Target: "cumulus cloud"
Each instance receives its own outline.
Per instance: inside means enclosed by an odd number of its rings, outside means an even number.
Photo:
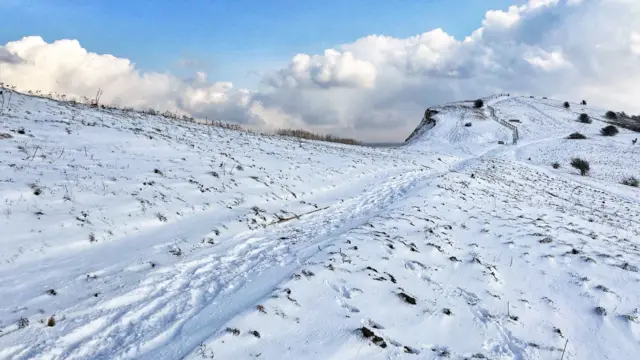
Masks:
[[[186,81],[167,74],[152,72],[141,73],[130,60],[88,52],[75,40],[61,40],[50,43],[45,42],[40,36],[30,36],[17,41],[7,43],[4,48],[10,54],[9,59],[14,58],[22,60],[0,62],[0,81],[15,85],[22,90],[39,90],[46,93],[55,92],[72,97],[93,97],[99,88],[103,90],[101,102],[142,109],[151,108],[162,110],[180,111],[184,114],[217,119],[223,118],[228,120],[245,124],[260,123],[260,119],[251,116],[248,106],[250,94],[247,90],[235,89],[229,82],[208,83],[206,72],[195,72],[195,79]]]
[[[27,37],[0,47],[0,80],[27,89],[91,96],[100,88],[104,89],[103,101],[129,106],[177,109],[194,116],[271,127],[299,127],[369,140],[403,140],[420,119],[425,107],[443,102],[473,98],[497,92],[535,94],[572,100],[588,99],[592,103],[632,112],[640,111],[637,99],[640,93],[636,85],[640,80],[640,21],[640,2],[636,0],[529,0],[526,4],[487,12],[480,27],[463,39],[456,39],[440,28],[406,38],[372,35],[326,50],[321,54],[297,54],[287,66],[264,75],[261,90],[238,89],[228,82],[209,82],[204,72],[195,73],[189,81],[168,74],[140,72],[130,60],[87,52],[76,40],[63,40],[47,43],[38,37]]]
[[[0,47],[0,63],[5,63],[16,64],[21,62],[22,60],[20,57],[8,51],[5,47],[1,46]]]
[[[637,55],[640,55],[640,33],[633,32],[630,36],[630,48],[633,53]]]
[[[502,28],[508,28],[517,23],[520,17],[521,8],[516,6],[511,6],[507,12],[499,10],[491,10],[487,12],[483,21],[483,26],[491,28],[499,27]]]
[[[543,95],[572,100],[587,98],[593,103],[629,111],[640,111],[637,101],[640,91],[632,83],[640,81],[640,68],[636,54],[640,48],[640,2],[629,0],[530,0],[526,4],[487,12],[481,27],[463,39],[455,39],[440,28],[407,38],[371,35],[337,47],[331,54],[350,54],[361,62],[373,65],[377,72],[372,86],[347,88],[342,84],[335,83],[321,89],[310,89],[305,82],[289,81],[287,89],[261,95],[264,101],[284,109],[290,114],[297,114],[309,124],[330,122],[344,132],[369,136],[382,140],[387,133],[400,139],[413,126],[425,107],[442,102],[472,98],[496,92],[506,92]],[[298,55],[288,67],[277,72],[278,79],[297,78]],[[320,55],[306,56],[318,64],[329,60]]]
[[[532,52],[524,55],[524,59],[531,64],[544,70],[551,71],[561,69],[572,65],[565,59],[563,54],[561,51],[557,51],[547,52],[539,48],[536,54]]]
[[[273,87],[304,88],[316,87],[323,88],[345,87],[350,88],[369,88],[373,86],[376,80],[377,70],[372,63],[358,59],[349,51],[340,52],[332,49],[326,49],[323,55],[310,56],[306,54],[297,54],[292,60],[288,68],[277,72],[267,79],[267,83]]]

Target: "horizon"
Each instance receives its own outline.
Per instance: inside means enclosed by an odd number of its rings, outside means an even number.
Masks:
[[[6,25],[0,33],[0,82],[17,86],[19,91],[38,90],[92,98],[98,89],[103,89],[102,103],[176,111],[182,114],[266,129],[292,128],[353,138],[366,143],[399,143],[418,125],[425,108],[443,103],[480,97],[501,92],[540,96],[575,102],[585,99],[592,105],[632,113],[640,112],[635,86],[640,78],[640,23],[640,3],[630,1],[578,0],[409,1],[398,7],[382,1],[329,2],[304,4],[283,0],[268,3],[195,0],[187,6],[166,1],[155,2],[153,8],[135,3],[96,1],[90,3],[0,0],[0,22]],[[596,28],[592,23],[607,24]]]

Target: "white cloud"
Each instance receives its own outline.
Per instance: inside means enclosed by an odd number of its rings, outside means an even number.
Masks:
[[[631,31],[640,32],[640,2],[627,0],[531,0],[524,5],[510,7],[505,11],[487,11],[483,26],[464,39],[455,39],[441,29],[434,30],[408,38],[398,38],[372,35],[338,47],[339,51],[349,51],[359,60],[372,64],[376,69],[375,84],[367,88],[348,91],[337,86],[325,88],[321,91],[311,91],[305,86],[299,86],[293,81],[287,84],[298,91],[278,91],[265,95],[270,106],[279,106],[290,114],[296,114],[310,123],[330,122],[344,132],[361,133],[397,134],[395,138],[401,138],[406,128],[412,128],[424,107],[446,101],[471,98],[495,92],[522,92],[572,99],[581,99],[588,96],[591,103],[632,111],[640,111],[636,98],[640,95],[640,91],[621,85],[640,81],[640,69],[635,58],[629,56],[629,35]],[[289,67],[278,72],[281,78],[294,77],[295,59]],[[317,62],[323,62],[319,56],[307,55]],[[600,94],[593,89],[601,89],[607,93]]]
[[[297,54],[286,67],[264,75],[263,87],[258,91],[238,89],[225,82],[209,83],[205,73],[194,73],[194,79],[187,81],[168,74],[140,72],[130,60],[87,52],[76,40],[61,40],[48,44],[38,37],[27,37],[0,47],[0,80],[27,89],[91,96],[100,88],[104,89],[103,101],[130,106],[176,109],[197,116],[274,127],[298,127],[373,140],[403,139],[420,119],[426,106],[448,101],[472,98],[496,92],[528,93],[572,99],[586,98],[592,103],[632,112],[640,112],[639,97],[640,68],[637,56],[640,52],[640,0],[529,0],[527,4],[487,12],[481,27],[464,39],[456,39],[440,28],[406,38],[372,35],[326,50],[321,54]]]
[[[333,87],[365,88],[372,87],[376,79],[377,72],[375,66],[369,62],[358,59],[354,57],[353,53],[346,51],[341,52],[332,49],[328,49],[321,55],[310,56],[305,54],[298,54],[292,60],[288,68],[280,71],[269,78],[268,83],[275,87],[300,87],[304,88],[313,87],[318,87],[322,88]]]
[[[520,19],[520,15],[522,8],[515,6],[511,6],[507,12],[499,10],[491,10],[487,12],[483,21],[483,27],[501,27],[506,28],[510,27],[516,23]]]
[[[248,106],[250,95],[247,90],[237,90],[229,83],[220,82],[211,84],[206,82],[206,72],[196,72],[194,81],[183,81],[169,74],[151,72],[143,73],[139,72],[131,61],[109,55],[101,55],[88,52],[75,40],[61,40],[50,43],[45,42],[41,37],[33,36],[5,44],[5,48],[13,56],[22,60],[18,62],[0,62],[0,81],[15,85],[22,90],[39,90],[46,93],[52,91],[72,97],[93,97],[99,88],[103,90],[102,102],[141,108],[153,108],[163,110],[179,110],[183,113],[212,118],[223,117],[231,121],[249,123],[258,120],[250,116]]]
[[[634,32],[632,32],[630,36],[630,48],[633,53],[637,55],[640,55],[640,33]]]
[[[531,64],[535,66],[544,70],[550,71],[565,68],[571,66],[571,65],[565,58],[561,51],[557,51],[547,52],[540,49],[536,52],[533,51],[525,54],[524,59]]]
[[[20,57],[8,51],[5,47],[1,46],[0,47],[0,63],[7,63],[16,64],[21,62],[22,60]]]

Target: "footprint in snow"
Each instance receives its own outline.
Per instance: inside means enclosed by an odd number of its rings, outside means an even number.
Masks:
[[[346,299],[350,299],[354,298],[359,295],[363,292],[361,289],[348,287],[346,284],[341,285],[337,285],[329,282],[330,281],[325,281],[326,284],[330,286],[333,290],[339,293],[342,297]],[[343,280],[339,281],[342,282],[346,282]]]
[[[337,301],[340,306],[348,311],[352,313],[359,313],[360,311],[357,307],[350,305],[343,300],[338,298]]]

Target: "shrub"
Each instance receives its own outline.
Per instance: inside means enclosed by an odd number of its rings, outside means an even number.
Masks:
[[[299,138],[303,139],[330,142],[340,143],[350,145],[358,145],[362,144],[358,141],[350,138],[344,138],[331,135],[326,135],[318,134],[303,130],[297,129],[281,129],[276,131],[276,134],[283,136]]]
[[[592,122],[592,121],[588,114],[584,113],[581,113],[579,117],[579,121],[582,123],[587,123],[587,124]]]
[[[560,164],[558,162],[554,162],[552,165],[552,166],[554,169],[558,169],[560,168]]]
[[[566,138],[569,139],[586,139],[586,135],[585,137],[583,134],[576,132],[571,134]]]
[[[21,329],[27,327],[29,324],[29,320],[27,318],[23,317],[22,317],[18,320],[17,324],[19,329]]]
[[[581,105],[585,105],[586,107],[587,103],[586,100],[582,100]]]
[[[621,184],[634,187],[639,187],[640,185],[640,180],[634,177],[628,177],[630,178],[626,178],[621,181]]]
[[[618,118],[617,114],[615,112],[611,111],[607,111],[605,115],[606,118],[609,119],[614,120]]]
[[[477,108],[482,108],[484,105],[484,103],[482,99],[478,99],[474,101],[474,107]]]
[[[590,169],[589,163],[586,160],[578,158],[573,158],[571,161],[571,166],[579,170],[581,175],[584,176],[588,174]]]
[[[601,134],[604,136],[615,136],[619,131],[616,126],[612,125],[608,125],[600,130]]]
[[[568,109],[569,107],[570,109],[570,105],[569,102],[565,101],[563,105],[564,107]]]

